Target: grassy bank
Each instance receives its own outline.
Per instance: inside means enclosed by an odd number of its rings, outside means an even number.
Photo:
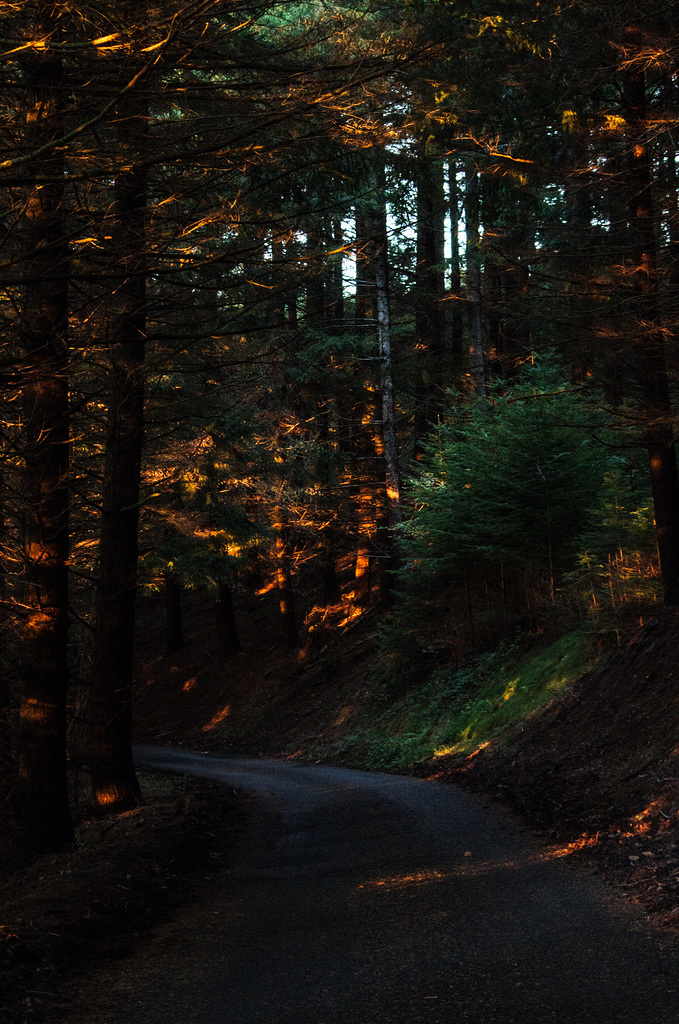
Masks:
[[[549,644],[526,647],[520,644],[504,645],[495,651],[468,659],[461,666],[437,668],[420,683],[410,681],[404,693],[404,684],[388,659],[377,659],[360,698],[360,707],[349,705],[341,708],[323,736],[303,752],[306,757],[331,759],[378,769],[406,769],[425,759],[453,754],[470,754],[486,745],[509,726],[529,718],[569,684],[594,666],[598,656],[588,631],[577,628]]]

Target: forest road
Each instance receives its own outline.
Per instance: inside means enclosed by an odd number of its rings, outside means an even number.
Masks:
[[[280,761],[234,760],[145,746],[137,750],[139,763],[213,778],[253,794],[252,813],[229,870],[216,874],[203,896],[147,935],[144,948],[128,959],[104,966],[81,986],[65,1024],[464,1024],[676,1024],[679,1019],[679,937],[654,933],[637,914],[599,884],[541,850],[500,813],[458,788],[417,779]]]

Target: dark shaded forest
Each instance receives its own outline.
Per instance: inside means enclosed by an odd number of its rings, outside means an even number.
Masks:
[[[597,1],[511,0],[493,7],[470,2],[314,3],[220,0],[103,4],[29,0],[0,5],[2,56],[1,457],[2,800],[15,819],[15,857],[27,858],[66,847],[72,840],[73,773],[91,777],[93,808],[101,815],[133,808],[140,797],[131,751],[135,615],[143,595],[163,595],[168,653],[182,648],[182,596],[193,590],[210,599],[223,663],[240,650],[239,621],[249,595],[270,591],[277,595],[281,650],[309,652],[325,620],[345,624],[379,607],[385,644],[412,663],[439,658],[452,663],[506,639],[587,619],[602,636],[614,639],[661,607],[679,605],[679,490],[674,435],[679,293],[677,146],[679,40],[672,5],[640,0],[611,7]]]

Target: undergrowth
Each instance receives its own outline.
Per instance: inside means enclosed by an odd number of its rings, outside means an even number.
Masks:
[[[580,627],[547,645],[526,650],[520,642],[506,643],[491,652],[470,658],[460,665],[434,668],[422,681],[405,686],[402,667],[389,665],[388,658],[381,661],[381,669],[368,684],[365,704],[353,730],[325,737],[308,751],[308,756],[331,758],[376,769],[406,769],[428,758],[456,753],[469,754],[492,740],[508,727],[531,716],[566,686],[592,667],[598,657],[590,634]]]

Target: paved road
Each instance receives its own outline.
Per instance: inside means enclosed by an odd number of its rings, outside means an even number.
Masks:
[[[470,1024],[676,1024],[679,1019],[679,939],[650,932],[634,911],[622,906],[596,882],[544,854],[493,809],[456,788],[421,780],[285,762],[230,760],[147,747],[139,749],[139,762],[211,777],[254,793],[254,810],[229,874],[217,875],[208,894],[154,932],[139,955],[103,969],[84,985],[66,1024]]]

